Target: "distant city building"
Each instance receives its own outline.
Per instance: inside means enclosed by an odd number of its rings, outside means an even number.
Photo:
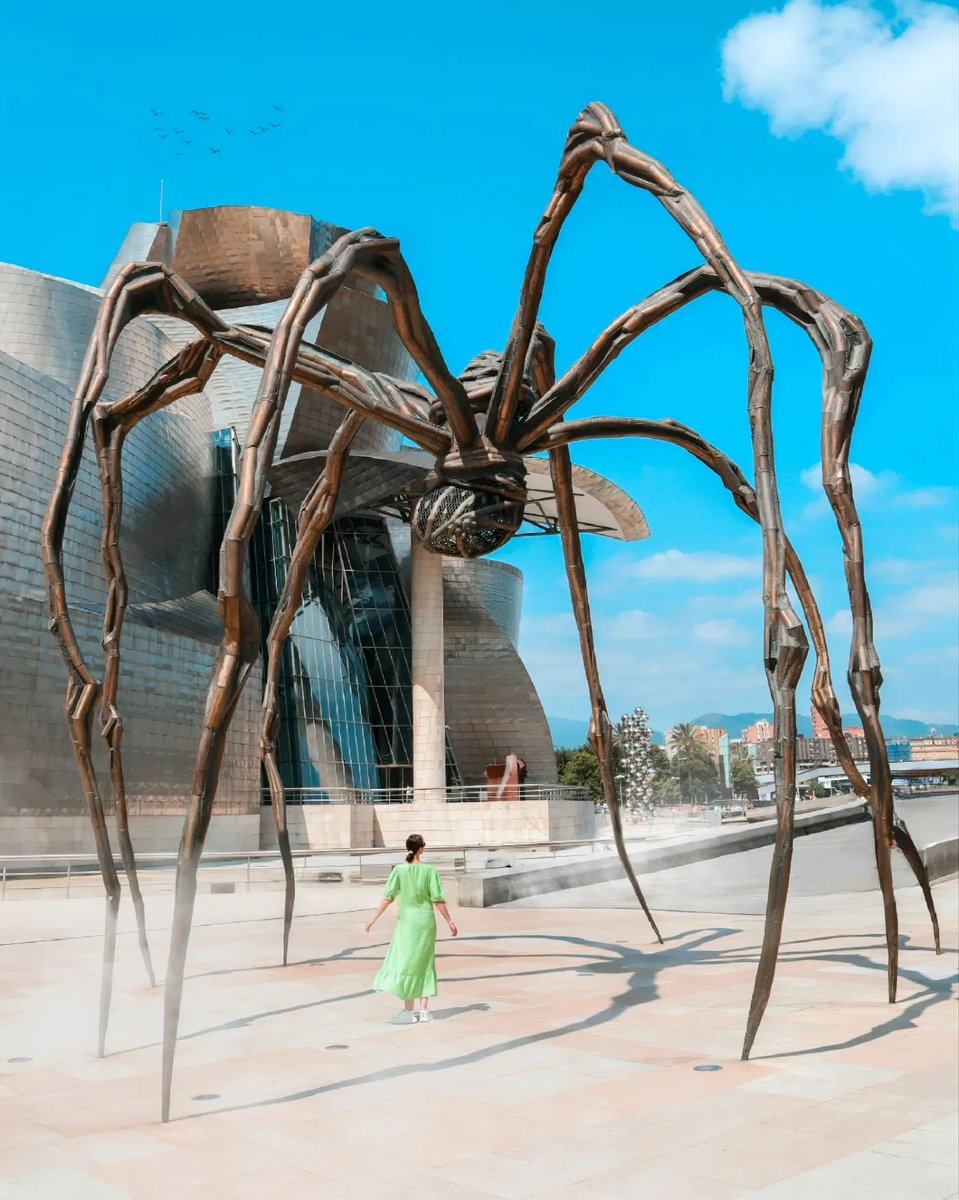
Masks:
[[[886,744],[887,752],[890,762],[902,762],[911,760],[911,744],[909,740],[905,738],[888,741]]]
[[[729,737],[727,730],[720,728],[710,728],[703,726],[695,726],[694,731],[697,739],[705,745],[718,768],[721,788],[725,790],[731,787],[732,780]]]
[[[944,736],[934,736],[910,739],[911,761],[926,761],[946,759],[953,759],[959,756],[959,735],[948,735]]]
[[[814,705],[811,710],[812,728],[812,735],[813,739],[829,739],[829,730],[826,723]],[[863,733],[860,729],[859,734]]]
[[[754,724],[745,728],[742,735],[742,741],[748,745],[759,745],[765,741],[773,738],[774,734],[774,727],[773,723],[765,719],[761,719]]]
[[[830,738],[808,738],[800,734],[797,738],[797,764],[803,767],[822,765],[834,765],[838,763],[835,747]],[[765,770],[772,769],[776,744],[773,739],[766,739],[756,747],[756,762],[758,767]],[[864,738],[853,736],[846,736],[854,759],[860,762],[866,762],[868,758],[866,743]]]
[[[848,726],[843,730],[847,736],[853,736],[862,738],[865,737],[865,730],[860,726],[854,725],[852,726]]]

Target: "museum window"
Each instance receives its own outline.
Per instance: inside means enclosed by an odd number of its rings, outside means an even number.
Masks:
[[[281,727],[276,754],[289,802],[323,802],[343,788],[404,790],[412,787],[411,631],[408,604],[385,521],[377,515],[353,515],[335,520],[323,535],[313,557],[300,604],[285,645],[279,692]],[[261,517],[250,543],[250,593],[261,624],[265,669],[265,640],[285,579],[295,538],[296,519],[280,498],[265,499]],[[237,448],[230,429],[213,434],[218,494],[215,544],[211,554],[211,584],[216,584],[218,549],[235,495]],[[452,783],[458,781],[455,761],[447,750],[447,770]],[[264,779],[262,793],[269,800]]]

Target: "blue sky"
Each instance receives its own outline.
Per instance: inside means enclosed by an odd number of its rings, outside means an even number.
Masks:
[[[168,209],[249,202],[305,211],[346,226],[374,225],[401,238],[429,318],[454,369],[506,338],[535,224],[549,196],[567,129],[585,103],[598,98],[613,107],[634,143],[663,160],[706,207],[743,266],[805,279],[863,316],[877,344],[854,444],[888,713],[956,722],[959,672],[956,595],[959,428],[957,424],[957,246],[954,165],[950,156],[953,5],[824,4],[800,0],[689,0],[683,5],[613,2],[592,14],[579,3],[385,4],[373,0],[354,12],[295,4],[199,6],[177,22],[174,9],[125,4],[21,6],[5,20],[5,73],[0,83],[8,176],[0,193],[0,259],[96,284],[130,221],[156,219],[161,176]],[[622,441],[578,446],[575,457],[630,490],[648,516],[653,538],[634,545],[586,539],[606,689],[613,716],[642,703],[657,728],[707,710],[768,709],[762,665],[759,534],[704,469],[670,448]],[[696,251],[654,201],[596,169],[556,251],[542,314],[565,367],[612,317],[698,260]],[[674,417],[697,427],[751,471],[742,322],[733,302],[713,296],[672,318],[629,349],[576,409],[576,416],[611,414]],[[801,331],[773,315],[769,323],[777,365],[775,427],[784,516],[818,590],[840,676],[849,653],[842,557],[835,523],[809,480],[818,461],[819,359]],[[502,554],[527,572],[523,652],[550,713],[579,718],[589,710],[557,538],[514,541]],[[191,146],[160,138],[152,126],[183,128]],[[256,138],[248,132],[272,120],[280,127]],[[800,704],[808,707],[808,668]]]

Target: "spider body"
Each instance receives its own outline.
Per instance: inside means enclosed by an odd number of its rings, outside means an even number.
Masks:
[[[299,513],[296,542],[268,636],[260,750],[286,875],[283,958],[286,963],[294,890],[283,782],[277,758],[280,663],[318,541],[333,518],[352,443],[365,420],[379,421],[434,455],[435,468],[412,506],[413,534],[432,552],[471,559],[504,546],[521,526],[527,497],[523,454],[548,453],[555,508],[591,702],[590,740],[597,755],[619,858],[655,934],[659,936],[625,846],[612,760],[612,730],[599,677],[574,489],[570,444],[597,437],[640,437],[670,442],[694,456],[718,476],[738,507],[762,528],[764,623],[761,650],[775,713],[777,828],[764,935],[742,1049],[747,1058],[769,998],[780,940],[791,864],[796,776],[796,689],[809,647],[803,625],[786,592],[787,573],[796,589],[817,658],[812,695],[855,790],[869,805],[884,913],[890,1001],[894,1000],[898,973],[898,929],[889,847],[902,849],[924,892],[938,943],[938,928],[926,871],[905,826],[895,818],[887,753],[879,719],[879,674],[859,519],[847,460],[872,343],[861,320],[818,291],[794,280],[742,270],[705,211],[660,163],[632,145],[609,108],[591,103],[570,129],[551,200],[538,222],[508,342],[502,352],[483,351],[458,378],[450,372],[426,318],[398,241],[367,228],[344,234],[303,271],[276,329],[229,324],[184,280],[160,263],[124,267],[105,298],[73,402],[60,468],[43,531],[51,627],[68,669],[66,717],[90,810],[108,899],[100,1023],[100,1053],[106,1034],[119,891],[92,754],[92,717],[98,695],[125,865],[147,961],[145,929],[125,806],[117,701],[121,634],[127,591],[119,545],[123,440],[134,424],[183,395],[202,390],[224,355],[235,356],[263,370],[238,471],[237,497],[222,542],[219,602],[224,634],[209,690],[178,863],[174,918],[165,985],[162,1114],[168,1120],[175,1047],[200,857],[212,814],[226,738],[239,696],[259,656],[260,634],[245,588],[248,545],[260,513],[287,393],[294,380],[322,391],[346,413]],[[682,227],[705,260],[622,313],[558,379],[552,339],[537,320],[552,249],[593,165],[603,162],[626,183],[652,195]],[[821,615],[797,555],[784,533],[775,474],[771,415],[772,359],[761,311],[775,306],[807,332],[823,362],[823,482],[843,540],[853,628],[848,680],[869,747],[870,783],[861,777],[844,736]],[[648,328],[712,291],[722,291],[740,306],[749,353],[747,403],[754,458],[754,482],[723,452],[685,424],[642,417],[565,420],[566,414],[612,361]],[[71,624],[62,557],[63,532],[87,430],[92,425],[97,446],[104,505],[104,562],[109,588],[103,641],[107,661],[102,687],[83,657]],[[429,385],[411,384],[349,364],[304,341],[304,329],[354,273],[384,289],[399,336]],[[108,404],[101,399],[115,345],[127,322],[148,311],[188,321],[200,334],[137,392]]]
[[[491,553],[505,545],[519,529],[524,519],[526,494],[524,473],[519,466],[509,470],[473,475],[460,479],[449,479],[430,488],[416,501],[412,513],[412,528],[418,540],[431,552],[454,557],[475,558]]]

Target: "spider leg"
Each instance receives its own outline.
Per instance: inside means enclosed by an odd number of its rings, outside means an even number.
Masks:
[[[276,755],[276,747],[280,724],[279,686],[284,646],[302,600],[303,592],[313,555],[324,532],[332,520],[339,491],[346,468],[350,445],[363,423],[363,416],[354,412],[347,415],[331,442],[324,469],[303,502],[298,516],[296,540],[267,640],[268,664],[263,696],[260,754],[268,779],[275,823],[285,877],[285,893],[283,943],[283,964],[287,965],[289,940],[295,897],[295,882],[287,822],[285,790]]]
[[[611,436],[637,436],[670,442],[687,450],[719,475],[739,507],[754,520],[760,520],[754,491],[742,471],[734,462],[694,430],[676,421],[657,421],[640,418],[595,418],[558,424],[535,444],[536,450],[552,450],[576,441]],[[858,795],[868,802],[875,832],[882,827],[872,804],[873,794],[857,766],[842,728],[839,706],[831,676],[829,653],[821,614],[798,554],[787,538],[785,546],[787,570],[801,603],[816,653],[816,671],[813,689],[813,701],[826,723],[839,760]],[[893,837],[913,872],[923,894],[932,925],[937,954],[941,952],[939,923],[926,867],[903,820],[894,813]],[[765,955],[761,962],[748,1023],[743,1058],[747,1057],[769,998],[776,959]],[[788,852],[791,856],[792,827],[783,831],[781,814],[772,874],[779,879],[775,888],[770,884],[770,914],[775,915],[772,893],[781,894],[784,907],[788,873],[785,844],[779,853],[779,836],[788,839]],[[781,926],[781,916],[773,931],[778,942]]]
[[[100,473],[104,517],[102,556],[108,587],[102,643],[105,656],[105,664],[101,700],[101,731],[109,751],[110,772],[120,851],[136,915],[140,950],[151,986],[157,986],[146,933],[144,907],[130,832],[122,760],[123,721],[117,706],[121,664],[121,637],[128,599],[128,586],[119,543],[123,506],[122,451],[127,434],[142,418],[179,398],[200,391],[206,385],[223,352],[211,342],[203,339],[190,343],[155,375],[145,387],[116,403],[99,403],[93,410],[92,425]]]
[[[843,540],[845,572],[853,620],[848,682],[865,733],[870,764],[870,786],[875,855],[884,908],[888,962],[887,978],[889,1002],[895,1002],[898,977],[898,921],[890,854],[893,845],[899,845],[922,888],[938,942],[938,923],[927,873],[909,835],[904,825],[897,837],[891,771],[879,716],[882,675],[874,642],[872,611],[865,573],[863,537],[849,467],[851,441],[873,344],[862,320],[827,297],[804,285],[771,276],[757,276],[757,287],[790,318],[805,328],[822,355],[824,368],[824,394],[822,440],[822,479]]]
[[[196,894],[197,871],[211,817],[228,730],[245,682],[259,656],[259,622],[245,591],[247,547],[259,517],[269,468],[273,460],[283,407],[295,371],[306,326],[354,270],[367,274],[384,288],[391,302],[397,331],[442,400],[448,400],[447,414],[454,437],[460,425],[468,436],[470,421],[476,427],[461,383],[449,374],[422,313],[396,240],[384,238],[370,229],[342,235],[326,254],[306,268],[272,337],[240,462],[237,495],[221,544],[219,604],[226,628],[208,693],[204,724],[195,764],[192,795],[179,850],[172,929],[165,986],[161,1110],[163,1122],[169,1120],[172,1077],[186,961]]]
[[[100,685],[86,661],[74,629],[67,598],[63,566],[63,541],[72,495],[78,475],[90,417],[106,386],[113,349],[124,327],[143,312],[166,311],[182,317],[201,328],[225,326],[205,307],[191,288],[171,286],[166,271],[152,264],[131,264],[120,272],[104,299],[74,394],[60,463],[43,525],[42,540],[50,628],[68,670],[65,715],[90,818],[106,898],[98,1034],[98,1055],[103,1056],[111,1002],[120,888],[101,795],[92,756],[92,720]]]
[[[674,421],[598,418],[559,424],[536,447],[549,449],[551,458],[562,451],[568,458],[568,443],[603,436],[638,436],[670,442],[690,452],[718,475],[741,509],[759,524],[760,516],[755,491],[737,464],[693,429]],[[770,878],[765,931],[748,1020],[743,1059],[747,1058],[770,996],[778,955],[790,877],[794,832],[794,791],[789,791],[781,803],[777,798],[778,822]],[[807,644],[801,623],[789,605],[785,610],[790,623],[782,642],[791,649],[776,664],[780,674],[777,682],[785,701],[783,719],[787,724],[786,750],[794,756],[795,738],[795,691],[806,658]],[[815,598],[791,544],[786,541],[786,562],[807,616],[822,631],[822,624]],[[795,760],[783,764],[785,777],[795,779]],[[822,646],[817,643],[817,656],[826,643],[823,635]],[[824,666],[828,676],[828,657]]]
[[[302,343],[292,374],[294,381],[322,391],[339,404],[397,430],[422,448],[442,457],[450,451],[452,440],[448,432],[424,419],[434,398],[420,385],[370,372],[348,361],[338,359],[308,343]],[[272,333],[259,329],[239,326],[214,336],[214,340],[227,353],[261,368],[266,361]]]
[[[568,579],[590,696],[592,712],[589,737],[598,758],[605,796],[608,805],[615,844],[625,872],[658,941],[662,944],[663,940],[648,906],[630,860],[624,837],[620,807],[612,766],[612,729],[602,689],[595,649],[580,533],[576,515],[570,454],[565,446],[550,450],[550,464]]]
[[[771,418],[773,363],[759,296],[748,275],[740,268],[708,214],[661,163],[632,146],[614,114],[605,105],[593,103],[582,112],[569,133],[553,196],[536,232],[516,314],[487,417],[487,429],[494,444],[507,444],[513,426],[536,317],[542,297],[548,263],[563,224],[581,191],[593,164],[603,159],[619,178],[654,195],[695,243],[725,289],[742,308],[749,352],[748,405],[763,548],[764,661],[774,712],[775,742],[774,769],[781,824],[791,812],[795,799],[795,685],[807,647],[785,590],[785,540],[775,468]],[[788,880],[789,861],[787,856],[778,861],[778,875]],[[778,936],[767,920],[767,943]]]
[[[841,714],[828,670],[828,652],[819,660],[812,696],[826,722],[839,759],[859,795],[868,795],[874,828],[874,848],[883,903],[889,971],[890,994],[894,996],[898,954],[898,923],[889,854],[893,842],[903,851],[926,900],[938,948],[938,922],[926,868],[893,804],[888,756],[878,715],[881,675],[872,635],[872,620],[862,550],[862,538],[848,466],[849,445],[868,366],[872,341],[862,321],[829,297],[801,282],[767,274],[747,273],[762,302],[776,308],[806,331],[823,360],[823,472],[844,543],[847,584],[854,621],[849,673],[850,689],[863,725],[870,761],[870,786],[865,784],[842,734]],[[518,445],[521,450],[534,449],[552,421],[557,421],[631,341],[660,319],[710,290],[727,290],[723,278],[708,266],[686,273],[616,319],[540,401],[526,421]],[[825,644],[825,635],[810,624],[811,632]]]

